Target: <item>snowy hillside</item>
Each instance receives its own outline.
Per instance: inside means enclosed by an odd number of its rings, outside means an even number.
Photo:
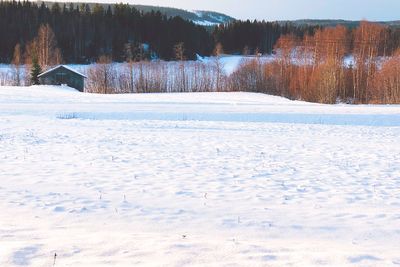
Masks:
[[[144,5],[136,4],[136,1],[127,1],[131,6],[142,12],[147,13],[154,11],[155,12],[160,12],[168,17],[173,17],[178,16],[186,20],[194,22],[196,24],[204,26],[214,26],[220,24],[231,22],[236,19],[225,14],[220,13],[212,11],[205,11],[195,10],[191,11],[177,8],[160,6]],[[109,4],[113,10],[116,2],[107,0],[93,1],[90,0],[85,2],[81,2],[75,0],[71,2],[85,3],[89,5],[92,9],[97,3],[107,9]],[[48,6],[52,6],[56,1],[44,1]]]
[[[215,25],[228,23],[234,21],[235,19],[231,17],[221,13],[209,11],[203,11],[197,10],[192,12],[198,16],[198,19],[190,19],[195,23],[200,25],[209,26],[215,26]]]
[[[29,88],[0,87],[0,266],[395,266],[400,264],[400,179],[400,106],[377,106],[321,105],[250,93],[230,93],[102,95],[83,94],[66,87],[38,86]]]
[[[134,7],[143,12],[159,11],[163,14],[167,15],[169,17],[179,16],[185,19],[193,22],[199,25],[206,26],[214,26],[220,24],[227,23],[235,20],[234,18],[225,14],[220,13],[211,11],[202,11],[198,10],[190,11],[176,8],[166,7],[153,6],[143,5],[131,5]]]

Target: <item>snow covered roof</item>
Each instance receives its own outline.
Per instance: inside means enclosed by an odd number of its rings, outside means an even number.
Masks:
[[[37,76],[40,77],[57,69],[62,67],[81,76],[85,78],[86,78],[88,77],[83,74],[71,68],[66,65],[59,65],[57,66],[52,68],[44,72]]]

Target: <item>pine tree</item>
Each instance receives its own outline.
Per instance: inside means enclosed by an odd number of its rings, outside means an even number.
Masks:
[[[40,66],[38,62],[38,59],[36,55],[33,55],[32,60],[31,77],[31,83],[34,85],[38,85],[39,83],[39,79],[38,77],[39,75],[42,71]]]

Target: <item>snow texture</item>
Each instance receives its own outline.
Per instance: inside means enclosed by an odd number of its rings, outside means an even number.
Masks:
[[[67,87],[36,86],[28,88],[0,86],[0,266],[114,266],[400,266],[400,147],[398,143],[400,132],[400,106],[363,105],[359,106],[313,104],[260,94],[244,93],[212,93],[109,95],[93,95],[81,93]]]
[[[46,71],[41,73],[41,74],[37,76],[40,77],[44,75],[57,69],[62,67],[76,74],[85,78],[88,78],[85,75],[70,67],[66,65],[59,65],[57,66],[52,68]]]

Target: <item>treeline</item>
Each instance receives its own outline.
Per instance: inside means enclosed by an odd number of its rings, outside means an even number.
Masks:
[[[91,92],[186,92],[207,91],[248,91],[265,93],[287,97],[291,99],[322,103],[335,103],[339,102],[356,103],[400,103],[400,49],[393,40],[393,32],[388,27],[378,24],[364,21],[356,28],[351,30],[341,26],[318,29],[313,33],[307,34],[302,37],[291,34],[282,36],[278,41],[275,47],[273,60],[268,60],[264,57],[256,56],[245,58],[237,70],[230,75],[226,75],[221,61],[222,45],[214,51],[215,58],[209,63],[179,61],[175,63],[157,62],[143,62],[127,64],[125,71],[119,71],[109,76],[114,78],[115,84],[106,86],[95,84],[89,87]],[[104,78],[104,72],[89,70],[89,80],[94,81],[114,80]],[[99,88],[109,88],[107,91]]]
[[[49,25],[54,32],[65,63],[87,63],[96,61],[102,55],[110,55],[114,61],[125,61],[127,48],[135,52],[143,54],[143,48],[148,58],[152,56],[168,60],[173,58],[174,54],[173,47],[178,43],[185,43],[185,57],[189,59],[194,58],[196,53],[207,55],[211,53],[214,47],[212,37],[206,29],[178,17],[169,18],[159,12],[144,13],[126,4],[118,4],[105,8],[101,5],[94,5],[92,9],[88,4],[63,4],[53,3],[50,8],[44,3],[38,5],[34,2],[0,1],[0,34],[2,38],[0,42],[0,63],[10,63],[13,55],[14,48],[18,44],[23,48],[37,36],[41,25]]]
[[[236,21],[216,27],[211,30],[178,17],[171,17],[159,12],[143,12],[130,5],[124,4],[107,5],[103,4],[93,4],[53,3],[46,5],[43,1],[40,5],[30,1],[6,1],[0,0],[0,7],[0,59],[0,63],[11,63],[14,49],[18,43],[23,51],[27,44],[37,36],[41,25],[49,25],[54,33],[65,63],[81,63],[85,64],[94,62],[104,55],[111,56],[113,61],[122,62],[127,59],[127,50],[140,60],[144,55],[147,59],[154,58],[166,60],[174,59],[174,46],[180,43],[184,44],[185,49],[184,53],[185,59],[195,59],[197,54],[205,56],[211,55],[215,46],[219,43],[224,47],[226,53],[245,53],[251,54],[257,51],[261,53],[270,53],[281,35],[290,33],[300,36],[313,31],[316,27],[299,27],[289,24],[284,24],[265,22]]]
[[[270,22],[260,21],[248,21],[236,21],[226,24],[222,24],[216,27],[213,32],[213,36],[215,43],[219,43],[224,47],[224,51],[229,54],[254,54],[258,53],[265,54],[271,54],[278,40],[282,35],[291,34],[300,38],[307,34],[311,34],[320,27],[316,26],[299,26],[289,23]]]
[[[104,57],[101,61],[89,67],[86,72],[87,78],[85,91],[91,93],[111,94],[120,93],[157,93],[186,92],[214,92],[228,90],[222,83],[226,78],[222,70],[217,70],[218,65],[211,63],[205,63],[193,61],[172,62],[160,61],[148,61],[112,64]]]
[[[292,35],[301,40],[305,36],[313,35],[316,31],[332,27],[325,27],[314,24],[310,25],[299,25],[295,23],[285,22],[278,22],[252,21],[246,20],[248,21],[234,21],[228,24],[216,27],[213,33],[213,37],[216,43],[220,43],[224,47],[224,51],[229,54],[254,54],[259,53],[264,54],[268,54],[272,53],[277,42],[282,35]],[[387,35],[386,44],[388,48],[392,50],[400,46],[400,28],[387,26],[386,29]],[[348,30],[348,34],[352,35],[359,25],[349,25],[352,27],[346,27]],[[349,52],[354,47],[350,37]]]
[[[178,17],[171,17],[158,12],[144,12],[126,4],[117,4],[113,5],[97,4],[52,3],[48,6],[43,2],[39,5],[34,2],[27,1],[21,2],[0,0],[0,34],[2,38],[0,42],[0,63],[11,63],[15,46],[19,44],[22,50],[37,36],[41,25],[49,25],[55,35],[64,63],[90,63],[94,62],[104,55],[111,56],[113,61],[122,62],[134,57],[138,60],[154,58],[165,60],[175,59],[174,46],[181,43],[185,46],[184,53],[185,59],[195,59],[197,54],[205,56],[211,55],[216,45],[221,44],[226,54],[271,54],[280,36],[290,34],[300,39],[308,35],[312,35],[323,28],[316,26],[301,26],[289,23],[257,21],[233,21],[229,23],[220,25],[211,30]],[[387,44],[388,48],[399,47],[400,39],[400,28],[387,28],[388,33]]]
[[[314,34],[306,35],[302,38],[292,35],[282,36],[275,47],[275,60],[271,62],[263,62],[259,59],[244,63],[231,77],[236,80],[236,88],[284,96],[289,98],[322,103],[346,102],[355,103],[400,103],[400,52],[398,41],[397,32],[383,25],[363,21],[355,30],[350,30],[342,26],[331,28],[317,29]]]

